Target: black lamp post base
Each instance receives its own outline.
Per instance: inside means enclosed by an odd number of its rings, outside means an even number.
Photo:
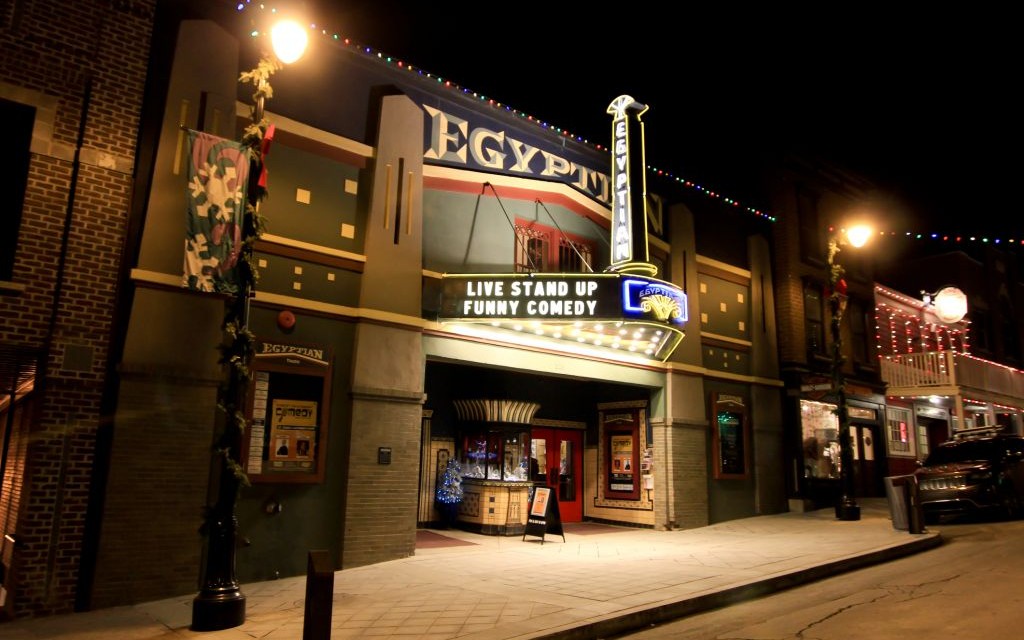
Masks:
[[[842,521],[855,521],[860,520],[860,507],[854,501],[845,499],[837,503],[835,508],[836,518]]]
[[[191,631],[213,631],[231,628],[242,625],[245,620],[246,600],[244,595],[238,590],[210,595],[201,593],[193,601],[193,609]]]

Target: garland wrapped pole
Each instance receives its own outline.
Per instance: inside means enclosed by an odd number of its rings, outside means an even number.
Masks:
[[[227,370],[227,379],[218,389],[218,407],[222,413],[223,423],[214,445],[215,466],[211,470],[211,482],[217,482],[209,495],[216,496],[214,504],[205,507],[201,532],[206,536],[206,547],[203,554],[200,592],[193,601],[192,629],[196,631],[214,631],[239,626],[245,622],[246,599],[240,588],[235,569],[235,551],[238,524],[235,510],[240,489],[250,483],[239,461],[247,425],[246,404],[256,339],[248,327],[250,303],[258,278],[255,260],[255,245],[263,232],[265,222],[259,212],[259,204],[267,195],[264,159],[273,130],[264,119],[264,103],[273,96],[268,78],[281,67],[281,61],[293,61],[279,54],[278,59],[265,55],[254,70],[241,73],[240,82],[253,84],[255,88],[250,123],[243,134],[242,143],[248,150],[250,168],[238,266],[238,285],[226,309],[222,326],[224,340],[220,348],[220,364]],[[304,40],[306,31],[295,25]]]
[[[840,466],[841,494],[835,506],[836,518],[843,521],[856,521],[860,519],[860,508],[855,499],[853,445],[851,440],[849,415],[843,369],[844,357],[842,353],[841,322],[847,303],[847,286],[844,267],[834,259],[840,248],[840,244],[848,243],[855,247],[863,246],[870,234],[870,230],[861,225],[847,230],[834,231],[828,241],[827,261],[829,273],[829,302],[831,338],[831,370],[833,390],[836,396],[840,451]]]

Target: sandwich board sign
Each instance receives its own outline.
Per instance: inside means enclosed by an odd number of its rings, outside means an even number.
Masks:
[[[527,535],[540,537],[543,545],[545,534],[561,535],[565,543],[565,538],[560,515],[557,497],[553,494],[550,487],[538,487],[534,489],[534,494],[529,508],[527,522],[523,537],[525,541]]]

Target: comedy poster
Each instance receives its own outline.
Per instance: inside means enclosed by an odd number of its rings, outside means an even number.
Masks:
[[[274,399],[272,402],[269,458],[271,471],[302,471],[311,472],[315,471],[314,460],[314,451],[318,421],[316,401],[302,400]]]

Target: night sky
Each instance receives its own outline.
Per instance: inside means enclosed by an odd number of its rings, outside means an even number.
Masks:
[[[897,230],[1020,238],[1024,233],[1024,220],[1016,195],[1021,183],[1022,105],[1018,94],[1024,56],[1010,16],[920,5],[918,11],[832,3],[809,5],[798,14],[789,9],[714,2],[716,9],[682,3],[626,3],[616,11],[597,3],[399,2],[395,0],[322,0],[306,3],[325,27],[595,142],[608,143],[611,119],[604,111],[613,98],[625,93],[650,106],[645,121],[648,163],[743,201],[745,168],[784,148],[827,157],[871,178],[895,198]],[[767,203],[743,202],[760,209]]]

